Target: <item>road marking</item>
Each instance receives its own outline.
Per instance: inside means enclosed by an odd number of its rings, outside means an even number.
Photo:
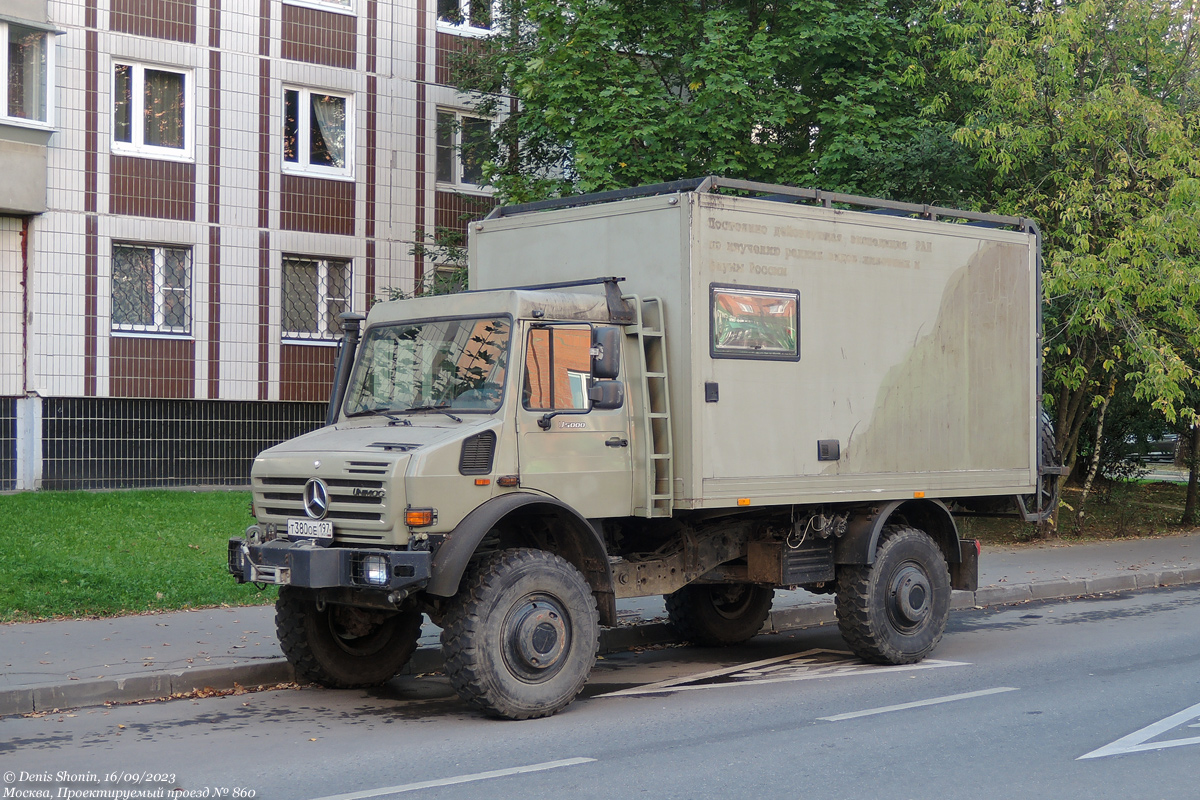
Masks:
[[[1169,739],[1152,742],[1150,740],[1168,731],[1200,718],[1200,704],[1197,704],[1115,741],[1110,744],[1081,756],[1077,760],[1091,759],[1121,754],[1147,751],[1200,744],[1200,736],[1180,739]],[[1187,727],[1199,727],[1194,724]]]
[[[952,695],[912,702],[818,718],[825,721],[839,721],[909,709],[946,703],[1019,690],[1014,687],[999,687],[990,689]]]
[[[318,798],[315,800],[363,800],[386,795],[403,793],[422,789],[474,782],[513,775],[545,771],[558,768],[593,762],[597,759],[580,757],[517,767],[406,784]]]
[[[735,686],[763,684],[846,676],[869,675],[897,671],[910,671],[967,665],[967,663],[929,659],[910,665],[886,666],[866,664],[848,652],[823,649],[813,649],[807,651],[709,671],[599,695],[598,698],[605,698],[674,692]]]

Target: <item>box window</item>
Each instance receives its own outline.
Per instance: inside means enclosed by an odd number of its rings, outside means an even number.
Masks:
[[[112,264],[112,330],[182,334],[190,334],[192,261],[190,248],[125,244],[114,244]]]
[[[185,71],[135,64],[115,63],[113,79],[113,152],[179,159],[190,159],[192,151],[191,74]]]
[[[285,170],[337,176],[352,176],[353,151],[352,134],[352,100],[349,96],[302,88],[285,88],[283,115],[283,161]]]
[[[732,358],[790,360],[799,360],[799,292],[790,290],[721,286],[713,285],[711,289],[711,355],[715,358]]]
[[[349,292],[350,282],[350,260],[288,256],[283,259],[282,324],[284,338],[306,340],[335,340],[342,335],[342,324],[337,316],[350,310]]]

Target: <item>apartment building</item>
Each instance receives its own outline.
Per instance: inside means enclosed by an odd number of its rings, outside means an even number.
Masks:
[[[5,87],[0,106],[0,489],[241,484],[257,450],[323,423],[343,311],[362,311],[391,288],[410,290],[428,267],[413,246],[437,226],[458,227],[490,206],[477,166],[456,146],[465,129],[491,123],[472,117],[469,100],[448,86],[447,56],[489,29],[489,0],[6,0],[0,12]]]

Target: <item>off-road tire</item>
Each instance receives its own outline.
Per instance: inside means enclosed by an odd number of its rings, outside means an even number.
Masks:
[[[584,687],[595,661],[599,639],[599,620],[595,599],[584,577],[573,565],[553,553],[532,549],[509,549],[489,555],[470,568],[457,595],[450,602],[444,616],[442,641],[445,671],[453,687],[465,701],[488,714],[506,719],[525,719],[548,716],[568,706]]]
[[[943,635],[948,617],[951,597],[950,577],[944,554],[926,532],[904,525],[888,525],[883,528],[873,565],[843,565],[838,567],[836,605],[839,630],[853,652],[867,662],[898,665],[918,662],[934,649]]]
[[[312,592],[285,586],[280,588],[275,617],[277,634],[283,651],[299,679],[316,683],[329,688],[352,689],[381,685],[399,673],[413,655],[420,635],[422,616],[417,608],[409,606],[374,623],[371,630],[362,635],[353,636],[340,629],[339,620],[350,614],[365,613],[330,605],[319,611]],[[378,614],[367,610],[366,615]]]
[[[753,584],[692,584],[664,597],[669,619],[684,640],[700,646],[730,646],[748,641],[760,632],[771,608],[774,589]]]

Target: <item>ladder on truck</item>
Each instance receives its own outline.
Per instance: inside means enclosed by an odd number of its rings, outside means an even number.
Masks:
[[[644,462],[645,483],[641,488],[635,487],[634,514],[645,517],[670,517],[673,512],[674,487],[672,434],[670,420],[670,399],[666,357],[664,306],[659,297],[642,298],[626,296],[635,310],[634,331],[637,335],[641,372],[643,379],[640,383],[640,402],[642,413],[642,447]]]

